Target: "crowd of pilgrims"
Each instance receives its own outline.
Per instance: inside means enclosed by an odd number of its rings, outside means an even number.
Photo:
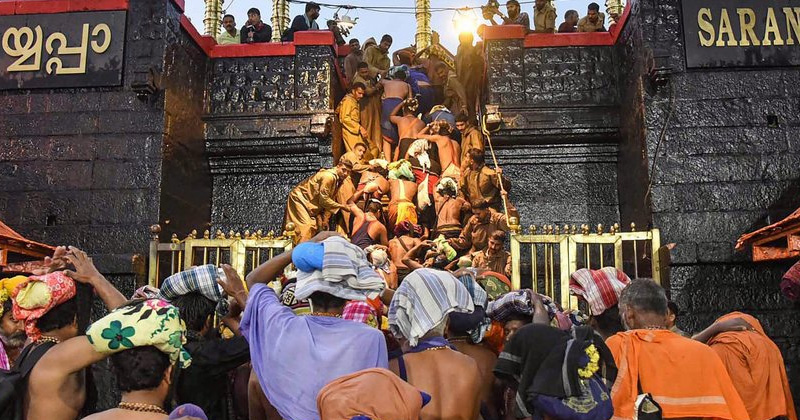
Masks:
[[[512,260],[505,243],[511,217],[519,217],[507,194],[511,186],[499,167],[486,165],[491,152],[476,120],[484,68],[479,48],[468,34],[462,36],[454,70],[433,55],[423,59],[412,49],[398,50],[391,67],[388,53],[392,40],[387,34],[379,43],[353,41],[344,65],[349,91],[338,108],[334,143],[335,167],[321,170],[291,189],[284,219],[296,246],[256,267],[243,279],[230,265],[201,265],[160,280],[159,287],[141,286],[129,299],[100,273],[84,250],[59,246],[40,272],[0,279],[0,418],[36,420],[110,419],[315,420],[582,420],[692,418],[739,420],[797,419],[781,353],[754,316],[739,312],[729,313],[692,337],[675,325],[681,311],[651,279],[631,279],[617,268],[581,269],[571,274],[569,288],[585,310],[562,308],[557,300],[528,289],[514,290],[510,281]],[[91,295],[103,302],[108,314],[79,331],[78,320],[87,318]],[[92,373],[108,365],[116,378],[116,389],[97,389]],[[119,396],[118,406],[98,412],[97,392]],[[518,24],[522,16],[514,0],[503,23]],[[312,7],[305,25],[311,26],[320,9]],[[800,279],[800,262],[791,275]]]
[[[452,271],[412,264],[401,283],[392,287],[373,256],[335,231],[324,231],[254,268],[243,281],[231,266],[200,265],[164,278],[159,287],[142,286],[128,299],[98,271],[89,255],[74,247],[58,247],[39,272],[0,279],[1,320],[0,327],[0,415],[3,419],[52,420],[94,419],[445,420],[502,420],[525,419],[576,420],[703,418],[734,420],[797,419],[781,353],[755,317],[739,312],[729,313],[692,337],[675,326],[680,312],[654,280],[631,279],[616,268],[581,269],[570,275],[570,293],[578,297],[585,312],[563,309],[551,298],[528,289],[512,290],[501,275],[465,265]],[[86,318],[84,302],[96,296],[109,312],[79,332],[77,320]],[[115,389],[101,388],[91,379],[99,366],[109,366],[117,380]],[[118,406],[98,412],[97,392],[119,396]],[[800,262],[786,276],[800,281]]]

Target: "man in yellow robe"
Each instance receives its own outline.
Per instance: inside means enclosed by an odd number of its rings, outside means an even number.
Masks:
[[[328,169],[320,169],[317,173],[306,179],[292,189],[288,196],[284,224],[294,223],[297,234],[295,241],[298,243],[311,239],[318,231],[322,230],[326,222],[326,216],[347,208],[347,206],[336,202],[335,197],[342,181],[349,176],[353,166],[348,160],[341,160],[336,167]]]
[[[386,76],[391,64],[391,61],[388,55],[389,48],[391,47],[393,40],[390,35],[386,34],[381,38],[381,42],[377,45],[373,44],[367,47],[365,43],[364,61],[368,63],[370,72],[373,77],[380,74],[383,78]]]
[[[365,139],[367,143],[368,153],[366,156],[366,160],[373,158],[379,158],[382,150],[381,119],[381,110],[382,104],[381,100],[382,84],[378,83],[375,78],[370,76],[369,66],[366,62],[362,62],[357,65],[357,71],[352,80],[353,83],[362,83],[366,86],[365,95],[360,101],[361,120],[361,124],[365,129],[367,133]]]
[[[353,151],[356,144],[365,144],[364,140],[368,135],[367,131],[361,124],[361,114],[359,101],[363,98],[367,87],[362,83],[352,83],[350,92],[344,97],[340,103],[337,111],[338,121],[341,127],[342,143],[341,145],[335,143],[333,147],[333,156],[336,161],[340,156],[347,152]]]

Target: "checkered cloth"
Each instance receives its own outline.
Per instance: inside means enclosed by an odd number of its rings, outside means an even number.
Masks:
[[[323,292],[347,300],[357,300],[362,301],[376,297],[386,286],[384,280],[370,265],[364,250],[341,237],[335,236],[323,241],[324,251],[322,270],[316,270],[312,272],[298,271],[297,276],[297,286],[295,292],[296,299],[301,300],[306,299],[315,292]]]
[[[605,310],[618,304],[618,299],[622,291],[631,281],[629,277],[621,271],[613,267],[606,267],[598,270],[581,269],[571,274],[569,287],[571,294],[579,296],[586,300],[589,305],[590,313],[595,316],[602,314]]]
[[[350,301],[345,306],[342,313],[342,318],[366,324],[375,328],[379,328],[378,321],[378,315],[374,308],[367,303],[362,301]]]
[[[488,296],[486,292],[478,283],[475,276],[471,271],[465,270],[461,270],[457,277],[460,282],[467,288],[475,306],[479,306],[486,308],[488,300]]]
[[[223,289],[217,282],[218,276],[218,271],[217,267],[211,264],[199,266],[174,274],[164,279],[159,290],[158,298],[169,301],[192,292],[198,292],[208,299],[218,303],[217,310],[218,314],[224,315],[227,314],[228,306]]]
[[[522,289],[516,291],[510,292],[503,295],[488,304],[487,315],[492,319],[499,322],[504,322],[513,315],[519,315],[532,316],[534,311],[530,297],[533,292],[529,289]],[[549,319],[553,320],[561,311],[558,305],[548,296],[539,294],[543,304],[548,312]]]
[[[419,268],[407,275],[394,294],[389,310],[389,326],[392,333],[398,337],[404,337],[408,340],[411,347],[417,346],[419,339],[444,320],[448,314],[455,311],[459,312],[470,313],[474,311],[474,305],[466,287],[449,272],[427,268]]]

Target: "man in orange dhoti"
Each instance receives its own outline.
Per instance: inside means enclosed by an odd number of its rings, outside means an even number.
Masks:
[[[791,420],[797,420],[797,417],[788,381],[783,358],[779,349],[766,335],[759,321],[750,315],[738,312],[733,312],[718,319],[708,328],[694,337],[697,341],[706,342],[722,360],[725,367],[748,412],[750,420],[768,420],[779,417],[785,417]]]
[[[615,334],[606,341],[619,369],[617,378],[612,388],[611,395],[614,407],[614,418],[620,420],[634,418],[636,397],[641,393],[649,393],[661,407],[663,418],[680,418],[699,417],[732,420],[749,420],[748,413],[722,362],[715,352],[707,346],[669,331],[666,326],[667,302],[664,290],[652,280],[633,280],[623,291],[619,303],[620,313],[628,331]]]

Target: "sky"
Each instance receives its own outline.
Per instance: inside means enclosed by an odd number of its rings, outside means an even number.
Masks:
[[[391,51],[409,46],[413,43],[416,26],[413,11],[415,0],[319,0],[320,3],[333,4],[346,4],[356,6],[389,6],[410,8],[399,13],[389,13],[367,10],[340,10],[340,16],[347,15],[353,18],[358,18],[357,23],[347,39],[355,37],[362,42],[370,37],[375,37],[377,41],[385,33],[392,35],[394,42]],[[432,13],[431,28],[440,34],[442,44],[455,54],[458,43],[457,34],[453,20],[457,12],[450,10]],[[225,0],[223,8],[236,17],[237,25],[241,26],[246,20],[246,12],[251,7],[259,8],[262,13],[262,19],[268,24],[271,16],[272,0]],[[554,0],[557,13],[556,28],[563,20],[564,13],[570,9],[578,10],[580,16],[585,16],[588,4],[593,0]],[[186,14],[199,32],[203,33],[204,0],[186,0]],[[467,6],[475,7],[485,4],[486,0],[431,0],[431,8],[459,8]],[[336,8],[322,7],[319,22],[323,23],[336,12]],[[527,12],[532,20],[533,0],[520,0],[522,11]],[[304,4],[290,3],[292,17],[304,13]],[[474,15],[479,24],[484,22],[479,9],[475,9]],[[505,1],[501,0],[501,11],[505,12]],[[601,12],[604,8],[604,2],[595,0],[601,7]]]

